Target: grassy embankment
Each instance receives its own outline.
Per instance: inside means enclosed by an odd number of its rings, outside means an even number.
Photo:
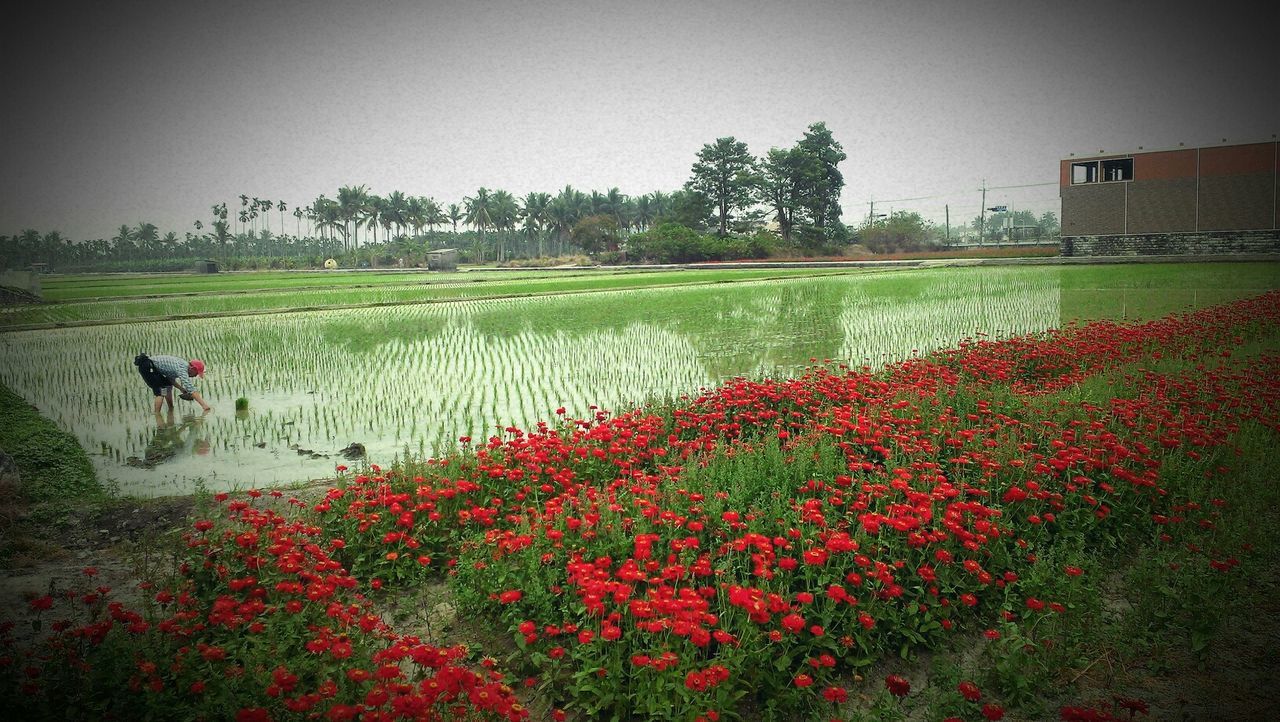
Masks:
[[[62,516],[70,506],[88,500],[101,500],[104,496],[89,459],[74,437],[59,428],[13,392],[0,384],[0,448],[12,458],[17,468],[19,482],[6,481],[0,488],[0,567],[6,566],[13,557],[34,551],[32,533],[45,524]]]

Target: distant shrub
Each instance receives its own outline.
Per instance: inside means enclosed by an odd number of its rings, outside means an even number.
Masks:
[[[691,262],[737,260],[768,257],[774,253],[779,243],[777,237],[766,231],[759,231],[752,235],[731,235],[722,237],[700,233],[683,225],[672,223],[665,223],[651,230],[631,236],[627,241],[627,258],[634,262],[669,263],[687,263]]]

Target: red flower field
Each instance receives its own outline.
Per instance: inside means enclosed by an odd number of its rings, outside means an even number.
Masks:
[[[186,531],[171,577],[145,580],[146,603],[126,606],[87,575],[85,589],[36,599],[18,624],[40,621],[40,642],[0,648],[0,700],[29,717],[220,719],[739,719],[830,719],[920,702],[944,719],[995,720],[1041,696],[1051,664],[1098,612],[1099,580],[1124,566],[1136,546],[1179,553],[1178,571],[1207,595],[1249,562],[1252,553],[1218,528],[1239,468],[1255,463],[1242,446],[1247,439],[1273,444],[1280,429],[1280,292],[1144,324],[1094,323],[1003,341],[977,340],[876,372],[817,362],[797,379],[736,379],[665,408],[648,407],[498,433],[449,457],[385,469],[341,470],[336,484],[318,496],[276,491],[225,495]],[[379,604],[443,577],[460,609],[510,637],[510,654],[501,663],[390,623]],[[958,645],[977,650],[984,679],[922,680],[905,659]],[[1052,710],[1063,719],[1127,719],[1147,712],[1141,699],[1120,704],[1081,702]]]

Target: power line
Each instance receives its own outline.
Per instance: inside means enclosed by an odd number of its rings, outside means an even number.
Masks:
[[[994,187],[988,186],[986,190],[994,190],[1011,189],[1035,187],[1054,186],[1060,185],[1058,182],[1048,182],[1044,183],[1039,183],[1016,185]]]

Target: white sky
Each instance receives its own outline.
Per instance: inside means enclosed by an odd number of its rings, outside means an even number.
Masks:
[[[877,210],[912,209],[939,220],[949,203],[953,226],[978,215],[982,185],[1056,184],[1058,161],[1069,154],[1272,139],[1280,129],[1275,26],[1261,3],[1095,2],[816,2],[505,2],[358,2],[325,0],[95,3],[90,7],[54,0],[18,15],[7,10],[0,122],[0,234],[56,230],[73,239],[110,238],[119,226],[150,222],[183,235],[218,202],[238,209],[240,194],[303,206],[348,184],[457,202],[481,186],[513,192],[620,189],[630,195],[681,187],[702,144],[732,134],[757,154],[796,143],[810,123],[824,120],[845,149],[844,221],[856,223],[877,198]],[[1057,188],[1049,186],[987,192],[987,204],[1057,211]]]

